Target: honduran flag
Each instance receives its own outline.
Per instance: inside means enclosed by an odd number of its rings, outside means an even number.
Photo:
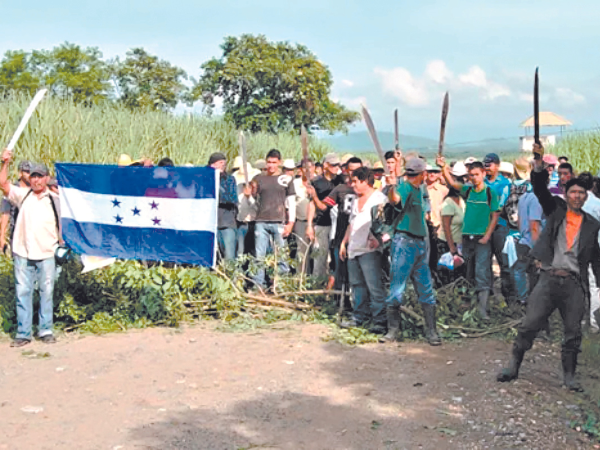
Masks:
[[[217,214],[218,207],[219,177],[213,168],[163,167],[122,167],[106,165],[74,164],[58,163],[56,167],[60,196],[62,234],[66,244],[77,253],[103,257],[163,261],[208,266],[214,266],[216,257]]]

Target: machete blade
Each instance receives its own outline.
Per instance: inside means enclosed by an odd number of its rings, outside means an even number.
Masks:
[[[440,136],[439,141],[438,154],[440,157],[443,153],[445,137],[446,124],[449,107],[449,94],[450,93],[446,92],[444,97],[442,110],[441,121]]]
[[[362,115],[372,141],[384,168],[385,174],[390,175],[385,158],[385,155],[380,144],[374,125],[368,110],[364,104],[361,104],[361,109]]]
[[[540,145],[540,133],[539,112],[539,85],[538,68],[536,67],[534,83],[534,142]]]
[[[245,136],[243,131],[239,130],[239,137],[240,155],[242,159],[242,166],[244,175],[245,185],[248,185],[249,180],[248,176],[247,153]]]
[[[394,147],[395,151],[400,149],[399,140],[399,132],[398,113],[398,109],[394,109]]]

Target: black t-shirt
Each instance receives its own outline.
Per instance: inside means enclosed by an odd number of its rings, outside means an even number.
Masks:
[[[318,199],[322,201],[332,192],[335,187],[343,183],[343,177],[339,175],[330,181],[323,176],[318,177],[312,184],[316,192]],[[316,212],[314,222],[313,220],[314,225],[327,227],[332,225],[330,213],[329,209],[321,210],[315,207]]]
[[[283,223],[287,222],[287,212],[285,206],[285,201],[288,196],[295,196],[294,184],[291,176],[287,175],[279,174],[274,176],[264,175],[257,175],[253,180],[257,186],[257,200],[258,210],[256,220],[258,222],[272,222]]]
[[[333,190],[324,201],[328,206],[332,207],[338,204],[338,212],[336,224],[336,230],[332,245],[335,248],[339,247],[345,235],[349,223],[352,207],[352,203],[356,200],[356,195],[352,187],[345,184],[341,184],[334,188]]]

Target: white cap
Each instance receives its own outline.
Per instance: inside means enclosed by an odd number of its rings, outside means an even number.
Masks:
[[[478,161],[477,158],[471,156],[471,157],[466,158],[464,162],[464,165],[468,165]]]
[[[283,163],[283,168],[289,170],[294,170],[296,167],[293,159],[285,159]]]
[[[464,163],[460,162],[456,162],[453,167],[451,171],[451,175],[458,177],[466,176],[468,172],[466,167]]]

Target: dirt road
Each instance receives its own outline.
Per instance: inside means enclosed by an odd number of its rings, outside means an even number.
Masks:
[[[324,326],[286,322],[264,331],[249,333],[226,333],[214,330],[215,324],[204,324],[183,330],[153,329],[106,336],[64,337],[55,345],[33,344],[22,349],[9,349],[7,340],[0,342],[0,449],[357,449],[477,449],[490,448],[563,449],[594,448],[584,435],[568,428],[568,420],[580,413],[576,397],[560,388],[559,356],[555,347],[537,343],[524,365],[522,379],[510,385],[498,385],[493,378],[508,354],[509,344],[492,340],[463,341],[432,348],[425,344],[372,345],[353,348],[321,340],[329,333]]]

